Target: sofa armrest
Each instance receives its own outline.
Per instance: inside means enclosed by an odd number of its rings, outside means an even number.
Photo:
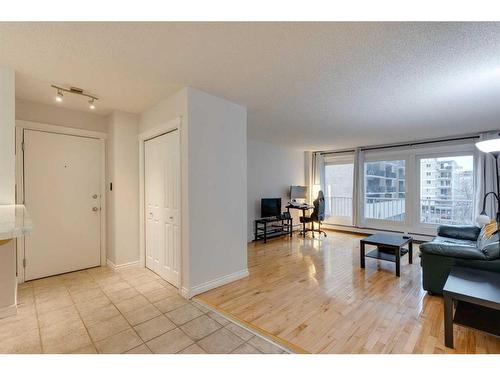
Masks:
[[[466,240],[476,241],[480,233],[480,228],[476,226],[466,226],[444,225],[440,225],[438,228],[438,236]]]

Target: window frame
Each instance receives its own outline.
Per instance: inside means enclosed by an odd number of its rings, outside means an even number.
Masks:
[[[360,188],[359,201],[360,221],[363,227],[385,230],[391,230],[404,231],[408,226],[410,222],[409,215],[409,195],[411,188],[411,177],[408,172],[411,162],[409,155],[398,151],[384,150],[386,151],[366,152],[362,161],[359,166],[359,182]],[[382,219],[366,218],[364,210],[365,208],[365,163],[381,161],[398,161],[403,159],[405,163],[405,219],[402,221],[395,221]]]
[[[353,188],[352,193],[352,208],[350,217],[344,216],[331,216],[324,222],[327,224],[347,226],[351,226],[351,227],[355,225],[354,218],[355,220],[356,200],[356,158],[354,152],[346,152],[324,158],[324,169],[323,173],[324,175],[324,185],[323,189],[326,189],[326,167],[333,165],[344,165],[351,164],[353,165],[352,180],[352,184]],[[325,197],[327,193],[324,191]]]
[[[415,155],[415,172],[417,185],[416,193],[413,202],[413,222],[414,224],[412,230],[417,233],[431,235],[435,235],[437,227],[442,224],[426,223],[420,223],[421,216],[420,208],[421,186],[421,160],[424,159],[449,157],[472,156],[473,160],[473,200],[472,204],[473,208],[472,216],[473,222],[474,220],[474,214],[476,202],[475,203],[476,198],[477,180],[476,172],[477,152],[473,145],[467,145],[459,145],[463,147],[454,146],[455,151],[450,150],[438,152],[440,151],[425,150],[425,153],[419,153]]]
[[[474,140],[467,139],[463,140],[434,143],[425,143],[414,145],[390,148],[366,150],[361,149],[355,153],[351,151],[341,152],[337,154],[354,154],[353,201],[353,218],[352,223],[324,223],[334,226],[344,226],[363,229],[390,231],[421,235],[436,235],[436,229],[439,224],[420,223],[420,188],[420,159],[468,155],[473,157],[473,182],[474,186],[473,201],[473,221],[478,212],[478,179],[477,163],[480,153],[474,145]],[[405,182],[406,186],[405,209],[405,220],[401,222],[379,219],[368,219],[364,217],[365,185],[364,167],[365,162],[380,161],[389,161],[392,160],[405,160]],[[324,184],[324,178],[321,183]]]

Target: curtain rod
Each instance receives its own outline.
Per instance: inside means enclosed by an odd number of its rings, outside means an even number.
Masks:
[[[453,138],[434,140],[415,142],[406,143],[390,145],[383,146],[365,147],[360,148],[361,151],[365,151],[372,150],[403,147],[408,147],[420,145],[439,143],[446,142],[465,140],[474,139],[478,139],[480,135],[476,135],[474,136],[470,136]]]
[[[351,149],[349,150],[332,151],[320,152],[319,153],[319,154],[324,155],[334,154],[349,153],[353,153],[357,150],[353,149]],[[317,153],[319,152],[314,152]]]
[[[359,150],[363,151],[394,148],[421,145],[437,143],[455,141],[473,139],[477,139],[481,137],[477,134],[473,135],[465,136],[450,138],[444,138],[431,140],[411,142],[399,143],[386,145],[372,146],[360,147]],[[330,151],[315,151],[311,152],[323,155],[332,154],[347,153],[356,151],[356,149],[344,149],[346,150]]]

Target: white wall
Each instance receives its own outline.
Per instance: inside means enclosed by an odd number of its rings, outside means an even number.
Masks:
[[[282,211],[285,211],[284,207],[289,200],[289,187],[292,185],[307,185],[305,178],[305,153],[302,151],[278,145],[249,139],[248,144],[247,164],[248,168],[248,202],[247,239],[249,242],[253,240],[254,220],[260,216],[260,200],[263,198],[282,198]],[[294,225],[299,222],[299,213],[296,209],[292,211]]]
[[[106,159],[107,171],[106,197],[107,211],[107,258],[115,265],[122,265],[139,260],[139,206],[138,202],[139,188],[138,141],[138,130],[139,116],[115,110],[109,117],[108,130],[109,135]],[[113,190],[110,192],[110,182],[113,182]]]
[[[15,102],[14,98],[15,92],[15,78],[13,70],[0,67],[0,159],[0,174],[1,178],[0,187],[0,204],[15,204],[15,110]]]
[[[141,133],[154,128],[178,117],[182,117],[185,123],[187,120],[187,88],[184,88],[159,102],[151,108],[144,112],[140,115],[139,132]]]
[[[107,131],[107,120],[106,116],[98,115],[90,112],[74,110],[58,106],[54,106],[18,99],[16,99],[16,119],[21,120],[37,122],[87,130],[105,132]]]
[[[0,204],[15,204],[15,73],[12,69],[0,67]],[[15,241],[11,241],[8,243],[0,246],[0,317],[8,316],[16,313],[16,293],[17,289]]]
[[[239,272],[245,272],[247,267],[246,226],[246,108],[191,88],[185,88],[162,101],[141,115],[139,128],[141,133],[181,116],[181,150],[182,232],[182,287],[189,292],[198,293],[202,287]]]
[[[246,133],[247,115],[246,108],[233,103],[194,89],[188,89],[189,129],[189,203],[190,255],[190,285],[192,289],[216,279],[247,270],[246,221],[246,197],[247,191],[246,156]]]

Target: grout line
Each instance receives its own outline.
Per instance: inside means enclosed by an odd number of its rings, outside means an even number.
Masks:
[[[202,316],[206,315],[208,314],[202,311],[202,315],[197,316],[194,318],[187,321],[181,325],[179,325],[171,320],[166,314],[169,312],[174,311],[183,307],[187,305],[192,303],[188,301],[189,302],[185,305],[181,306],[177,308],[161,314],[171,321],[174,324],[175,328],[173,328],[158,335],[150,339],[146,342],[144,343],[146,344],[154,339],[163,335],[176,329],[180,329],[183,333],[193,340],[193,344],[195,344],[202,339],[206,337],[220,329],[220,328],[213,332],[212,332],[205,336],[200,339],[196,339],[190,336],[190,335],[183,331],[181,327],[186,324]],[[159,316],[157,316],[144,322],[145,322],[149,321],[158,317]],[[181,351],[185,349],[186,348],[179,350]],[[141,324],[143,323],[138,323]]]
[[[152,338],[145,342],[134,327],[123,314],[120,309],[116,306],[114,302],[110,300],[108,295],[98,282],[94,279],[97,283],[99,287],[109,300],[112,305],[118,310],[122,317],[126,320],[130,327],[137,335],[142,342],[143,343],[129,350],[131,350],[143,344],[147,346],[152,353],[154,351],[146,344],[154,339],[174,330],[174,329],[181,328],[166,315],[167,313],[178,309],[184,307],[185,305],[181,306],[177,308],[164,313],[160,311],[160,315],[154,317],[146,320],[140,323],[136,324],[136,326],[145,323],[158,317],[162,315],[168,319],[173,323],[175,327],[170,330],[164,332]],[[143,293],[139,291],[131,284],[125,278],[124,280],[120,275],[120,279],[129,285],[133,289],[141,296],[145,298],[149,303],[159,310]],[[136,296],[121,300],[124,301],[135,297]],[[184,323],[185,324],[197,318],[197,317]],[[115,333],[116,334],[126,331],[125,330]],[[114,269],[113,273],[117,273]],[[194,343],[198,342],[195,339]],[[189,300],[186,305],[190,303]],[[184,347],[181,351],[185,349]],[[137,310],[141,308],[135,309]]]
[[[129,326],[129,328],[122,330],[111,335],[99,341],[103,341],[108,339],[113,336],[124,332],[129,329],[132,329],[142,343],[138,346],[145,344],[144,340],[140,337],[133,327],[123,314],[122,312],[116,305],[109,297],[108,295],[96,279],[91,275],[90,275],[94,281],[95,281],[102,292],[106,297],[109,301],[119,313],[122,318],[126,321]],[[123,281],[133,289],[139,293],[139,295],[143,295],[124,279],[114,270],[112,270],[114,274],[118,275],[121,281]],[[96,347],[96,351],[100,354],[104,354],[105,353],[100,353],[94,343],[95,349]],[[122,300],[124,301],[135,297],[136,296]],[[89,336],[93,343],[93,341],[89,333]],[[123,353],[118,353],[121,354]]]
[[[231,350],[231,354],[235,354],[233,353],[239,348],[243,347],[245,345],[249,345],[253,348],[259,352],[259,354],[266,354],[260,351],[260,350],[249,343],[248,341],[251,340],[250,338],[249,340],[245,341],[240,345],[232,351]]]
[[[39,319],[39,315],[38,310],[35,293],[34,292],[34,287],[32,283],[31,287],[33,296],[33,301],[35,310],[36,318],[37,322],[38,332],[40,343],[41,353],[44,354],[45,354],[43,346],[43,343],[41,335],[41,329]]]
[[[68,294],[74,308],[80,321],[83,325],[93,348],[99,354],[96,343],[108,339],[127,330],[132,329],[139,338],[141,343],[127,350],[129,351],[144,345],[152,352],[154,351],[149,347],[148,342],[176,329],[178,329],[189,337],[194,342],[188,346],[198,344],[202,340],[218,331],[224,330],[242,340],[242,343],[236,347],[233,351],[246,344],[250,345],[260,352],[260,350],[248,342],[257,336],[262,338],[276,346],[289,352],[289,350],[249,329],[249,328],[234,320],[222,314],[216,309],[214,309],[197,300],[186,300],[186,304],[183,305],[164,313],[160,311],[160,315],[151,318],[137,324],[137,326],[157,318],[162,315],[170,320],[167,314],[190,305],[199,310],[202,314],[183,322],[182,326],[172,321],[174,328],[153,337],[146,342],[140,336],[134,326],[130,323],[122,312],[110,298],[108,293],[99,282],[100,278],[98,274],[94,275],[86,269],[85,275],[89,277],[89,281],[96,284],[97,288],[105,296],[108,301],[118,312],[116,316],[120,316],[127,322],[128,328],[122,330],[99,341],[95,341],[90,334],[89,330],[90,326],[85,322],[77,306],[73,294],[84,293],[90,289],[84,289],[75,293],[71,292],[66,280],[62,279],[61,285]],[[246,340],[229,330],[227,326],[219,323],[222,326],[199,339],[195,339],[181,329],[181,327],[198,318],[205,316],[210,319],[215,320],[208,315],[213,313],[244,329],[252,334],[250,338]],[[155,306],[143,293],[139,291],[116,271],[112,270],[111,277],[118,276],[117,282],[123,282],[138,293],[137,295],[117,302],[125,301],[134,298],[139,295],[146,299],[150,305]],[[43,354],[44,350],[41,335],[41,331],[38,311],[34,289],[34,284],[31,288],[34,300],[40,346]],[[84,303],[93,300],[91,299],[83,300]],[[61,309],[56,309],[49,312],[55,312]],[[75,350],[85,348],[83,346]],[[172,296],[178,295],[174,293]],[[179,352],[186,348],[182,348]],[[141,309],[141,307],[135,310]],[[103,321],[95,323],[97,324]]]
[[[251,323],[241,319],[223,309],[204,300],[199,297],[194,297],[194,300],[215,312],[224,317],[228,320],[247,330],[264,339],[269,342],[281,347],[286,351],[293,354],[311,354],[301,347],[277,336]]]
[[[71,299],[73,303],[73,307],[74,307],[82,323],[93,346],[97,354],[98,353],[99,353],[94,341],[88,330],[88,328],[83,319],[72,295],[68,287],[66,287]],[[89,278],[90,276],[92,280],[95,281],[95,280],[92,275],[89,274]],[[100,287],[100,286],[98,283],[97,285]]]

